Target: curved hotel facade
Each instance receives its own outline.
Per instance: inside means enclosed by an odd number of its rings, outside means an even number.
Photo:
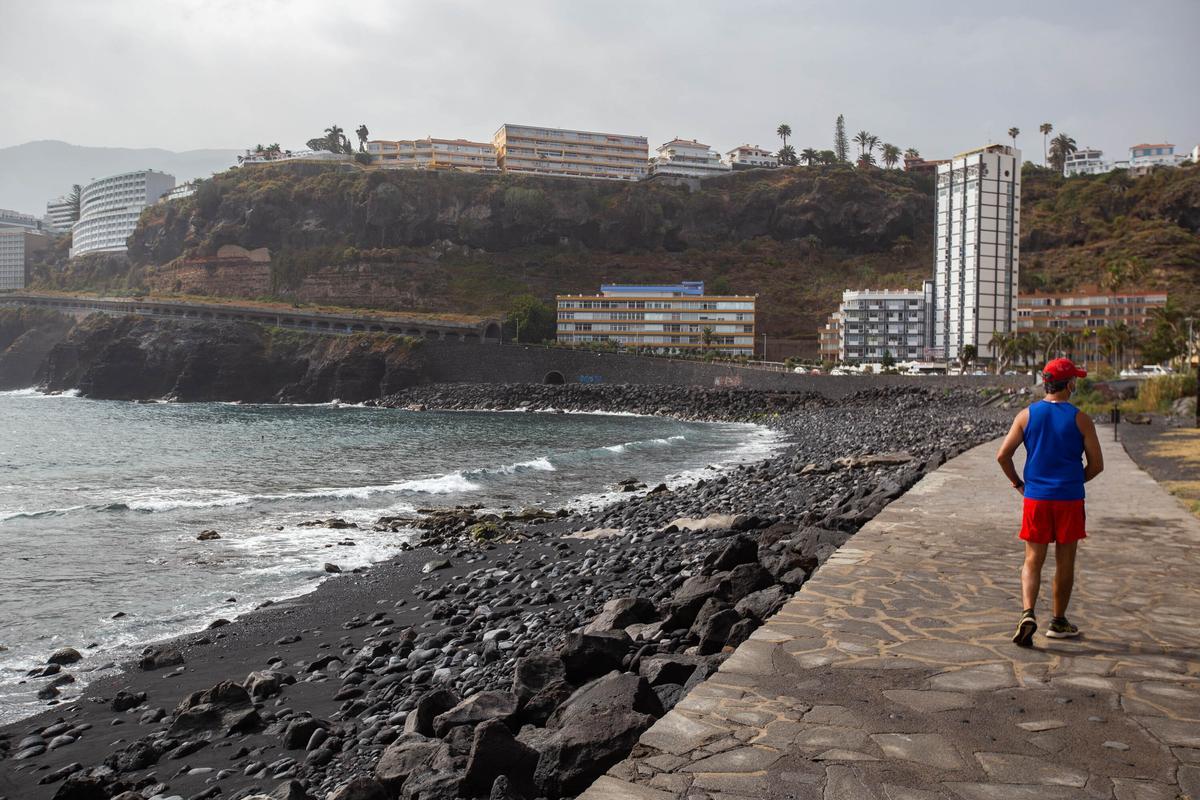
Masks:
[[[134,230],[142,210],[157,201],[175,186],[175,176],[152,170],[142,170],[112,176],[93,182],[82,189],[80,207],[80,219],[72,227],[73,237],[70,257],[95,252],[125,252],[128,238]]]

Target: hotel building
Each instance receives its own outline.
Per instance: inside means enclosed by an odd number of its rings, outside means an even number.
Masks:
[[[696,141],[677,138],[660,146],[657,150],[657,156],[650,160],[649,170],[650,176],[659,175],[705,178],[728,173],[732,168],[721,160],[721,156],[707,145]]]
[[[31,255],[49,246],[50,237],[28,227],[22,226],[0,226],[0,291],[23,289],[26,285]]]
[[[1175,145],[1168,143],[1148,144],[1142,143],[1130,147],[1128,167],[1133,171],[1147,171],[1151,168],[1158,166],[1176,167],[1184,157],[1174,154]]]
[[[74,209],[67,197],[59,197],[46,202],[46,213],[44,219],[44,228],[53,233],[64,233],[70,230],[75,220]]]
[[[135,228],[143,208],[155,203],[175,186],[175,176],[152,170],[142,170],[110,176],[94,182],[84,187],[81,194],[80,219],[73,226],[71,257],[94,252],[125,252],[127,239]]]
[[[932,339],[930,345],[932,357],[956,362],[965,346],[971,345],[980,359],[992,359],[991,336],[1016,330],[1020,226],[1020,150],[1006,145],[991,145],[958,155],[938,168],[936,193]]]
[[[926,298],[923,290],[847,290],[843,292],[841,305],[835,315],[839,323],[838,353],[835,360],[846,363],[879,362],[888,355],[896,361],[920,360],[924,357],[926,344]]]
[[[496,150],[491,143],[470,141],[463,139],[442,139],[428,137],[417,140],[373,140],[367,143],[368,152],[375,158],[375,163],[384,168],[411,169],[453,169],[476,172],[497,170]]]
[[[754,355],[756,296],[711,296],[705,294],[703,281],[685,281],[675,285],[603,285],[599,295],[561,295],[557,297],[557,341],[566,344],[611,341],[632,348],[647,348],[662,352],[710,349],[729,355]]]
[[[758,168],[778,168],[778,158],[769,151],[755,145],[744,144],[727,152],[724,158],[725,162],[734,170],[740,170]]]
[[[1078,332],[1083,330],[1114,326],[1122,322],[1133,328],[1144,328],[1152,320],[1151,311],[1165,308],[1168,296],[1166,292],[1132,291],[1106,294],[1097,289],[1076,293],[1051,294],[1041,293],[1020,296],[1018,302],[1018,331],[1023,332],[1035,332],[1065,330]]]
[[[506,172],[565,177],[611,180],[638,181],[646,176],[648,156],[648,145],[646,137],[505,124],[492,137],[499,168]]]

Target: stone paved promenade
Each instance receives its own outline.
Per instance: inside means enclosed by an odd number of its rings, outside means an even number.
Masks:
[[[742,645],[723,667],[643,735],[634,754],[593,785],[580,800],[703,798],[821,798],[825,800],[995,800],[1103,798],[1118,800],[1200,799],[1200,523],[1133,463],[1102,428],[1107,471],[1089,487],[1088,538],[1081,546],[1072,618],[1085,632],[1079,640],[1048,640],[1038,633],[1034,649],[1018,649],[1009,642],[1019,611],[1019,497],[1004,481],[994,461],[997,442],[973,449],[928,476],[854,536],[779,613]],[[1038,611],[1043,630],[1050,617],[1047,579]]]

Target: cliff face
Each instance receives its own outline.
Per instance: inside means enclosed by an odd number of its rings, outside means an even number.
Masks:
[[[75,323],[73,318],[48,309],[17,307],[0,309],[0,390],[26,388],[34,385],[37,372],[53,347],[65,338]]]
[[[462,174],[389,171],[347,171],[297,164],[237,170],[216,177],[188,201],[150,208],[130,243],[131,270],[146,288],[155,292],[279,297],[297,301],[419,310],[496,313],[516,294],[531,293],[549,299],[559,292],[595,291],[604,280],[658,282],[690,278],[705,279],[726,291],[760,295],[760,308],[776,337],[808,334],[847,284],[904,286],[926,271],[932,197],[908,175],[836,167],[743,172],[705,181],[699,190],[658,180],[630,184]],[[266,261],[251,255],[265,247]]]
[[[249,323],[204,323],[93,315],[76,326],[65,338],[50,349],[39,371],[40,387],[51,392],[77,388],[83,395],[101,399],[169,398],[182,401],[323,402],[334,400],[357,402],[377,398],[416,384],[423,378],[423,363],[418,342],[384,335],[320,336],[266,328]]]

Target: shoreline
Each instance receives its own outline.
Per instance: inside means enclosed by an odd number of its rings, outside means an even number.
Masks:
[[[204,633],[206,626],[216,619],[229,619],[235,623],[272,606],[300,599],[317,592],[328,583],[349,573],[361,573],[399,559],[420,533],[414,530],[406,541],[398,542],[389,555],[345,573],[316,575],[249,607],[244,601],[229,607],[217,606],[170,633],[136,642],[106,646],[95,652],[81,643],[96,638],[89,636],[73,643],[63,639],[46,647],[45,656],[60,645],[74,644],[86,658],[69,669],[76,682],[65,686],[57,704],[32,708],[22,716],[0,720],[0,732],[48,713],[52,714],[86,698],[91,685],[111,679],[117,681],[136,672],[137,650],[165,645]],[[762,462],[787,444],[779,440],[757,445],[750,440],[767,432],[775,439],[783,438],[764,424],[753,423],[687,420],[682,421],[704,424],[745,426],[748,439],[729,450],[723,459],[703,467],[677,474],[668,474],[664,462],[662,482],[673,491],[686,488],[701,480],[717,478],[741,465]],[[645,496],[647,488],[625,493],[606,485],[601,490],[577,495],[548,509],[551,513],[561,509],[572,517],[601,510],[618,503]],[[654,419],[654,415],[590,410],[538,409],[431,409],[420,411],[381,405],[339,404],[347,407],[418,413],[495,413],[514,414],[531,413]],[[81,505],[68,508],[21,511],[0,518],[0,523],[13,518],[57,514],[100,507]],[[494,468],[481,467],[411,479],[407,482],[439,481],[455,477],[471,478],[478,472],[488,472]],[[265,408],[332,407],[338,404],[235,403],[239,405]],[[77,396],[28,389],[7,391],[0,394],[36,395],[40,397]],[[26,703],[33,704],[38,679],[26,674],[24,682],[28,687]],[[351,535],[372,535],[372,523],[359,521],[359,527],[347,532]],[[14,670],[37,670],[42,664],[27,662],[14,666]],[[124,511],[132,513],[148,512],[144,506],[126,507]],[[480,512],[503,513],[503,508],[484,506]],[[437,494],[430,496],[424,506],[437,507]],[[747,445],[761,451],[744,458]],[[161,401],[182,405],[196,405],[177,401]],[[337,487],[349,490],[364,487]],[[501,471],[515,465],[504,465]],[[214,401],[207,404],[225,404]]]
[[[194,797],[215,788],[232,796],[299,777],[314,798],[358,775],[371,775],[385,750],[416,741],[446,750],[447,762],[432,773],[458,791],[474,767],[470,735],[487,721],[476,720],[449,741],[408,722],[431,692],[452,690],[461,697],[503,694],[529,658],[573,663],[560,651],[569,634],[615,602],[635,607],[607,637],[634,647],[609,665],[651,691],[656,701],[621,711],[629,729],[644,728],[722,660],[722,652],[761,621],[740,600],[765,593],[758,614],[783,597],[872,514],[955,451],[999,430],[1001,414],[967,404],[959,411],[966,429],[955,438],[935,429],[921,431],[927,446],[901,460],[871,462],[865,456],[885,442],[873,435],[853,443],[840,428],[872,416],[875,433],[886,431],[894,406],[931,410],[936,393],[923,390],[869,390],[848,404],[784,393],[654,389],[631,404],[665,403],[658,412],[690,407],[711,422],[743,422],[750,416],[793,440],[765,457],[667,491],[619,499],[604,507],[523,525],[515,541],[472,542],[460,537],[426,537],[411,550],[240,617],[214,630],[184,634],[152,646],[159,651],[178,650],[183,666],[105,676],[90,684],[80,699],[0,728],[0,796],[50,797],[63,780],[100,782],[106,790],[152,777],[177,794]],[[281,689],[290,706],[278,712],[273,695],[255,699],[262,725],[232,738],[205,729],[195,745],[171,735],[183,712],[169,713],[181,697],[228,679],[240,683],[264,670],[298,681]],[[464,410],[486,393],[492,406],[522,395],[530,406],[588,396],[586,414],[623,392],[572,387],[442,387],[414,389],[379,404],[419,401],[428,410]],[[673,600],[682,589],[701,580],[731,541],[754,543],[759,556],[736,567],[750,576],[750,590],[735,602],[721,580],[681,608]],[[558,753],[570,721],[530,712],[528,697],[504,718],[517,746]],[[290,725],[318,719],[338,746],[292,752],[281,739]],[[539,768],[538,791],[566,798],[584,777],[565,760]],[[144,765],[95,778],[88,770],[106,759],[119,761],[134,746],[154,749],[159,772]],[[76,740],[33,755],[17,749],[34,731],[59,728]],[[569,718],[569,688],[603,677],[575,673],[558,678],[563,687],[544,699],[551,712]],[[278,769],[247,769],[247,757],[258,749],[291,763]],[[627,754],[618,740],[612,752],[592,741],[591,769]],[[645,678],[646,661],[659,658],[674,664],[671,681]],[[848,492],[798,492],[802,485],[824,483]],[[103,733],[118,720],[140,739]],[[413,662],[451,631],[430,662]],[[232,741],[244,742],[240,758],[219,750]],[[577,646],[603,648],[604,637],[587,636]],[[690,515],[703,530],[690,531],[675,523]],[[766,394],[783,404],[765,416]],[[849,456],[863,462],[833,467],[834,459]],[[701,605],[718,629],[705,631]],[[194,765],[183,775],[171,775],[177,763]],[[478,598],[472,611],[453,598]],[[590,529],[598,538],[562,538]],[[947,415],[934,413],[929,424],[947,423]],[[310,667],[340,650],[340,656],[315,669]],[[446,559],[451,567],[421,571]],[[771,555],[782,541],[796,546]]]

